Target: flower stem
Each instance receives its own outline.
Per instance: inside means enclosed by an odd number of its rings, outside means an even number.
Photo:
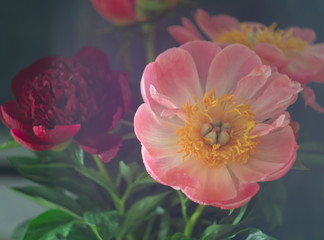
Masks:
[[[99,234],[96,227],[95,226],[91,226],[90,224],[90,227],[94,234],[98,240],[103,240]]]
[[[194,212],[188,221],[187,221],[184,232],[184,235],[188,237],[191,237],[191,235],[196,223],[203,211],[205,207],[204,205],[198,205]]]
[[[102,161],[97,155],[93,154],[92,156],[98,168],[100,173],[110,182],[112,181],[107,169],[106,168]]]
[[[146,32],[146,55],[147,63],[154,61],[155,57],[155,31],[156,27],[154,23],[149,23],[144,31]]]
[[[177,192],[179,196],[181,205],[182,213],[184,219],[186,224],[187,224],[188,220],[188,217],[186,209],[186,205],[185,200],[181,192],[179,191],[177,191]]]

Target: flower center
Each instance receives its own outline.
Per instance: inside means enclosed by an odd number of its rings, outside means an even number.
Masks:
[[[255,115],[248,104],[239,102],[239,99],[234,99],[232,94],[225,94],[216,99],[214,90],[206,92],[202,100],[198,102],[196,97],[194,105],[189,101],[183,107],[184,112],[188,115],[184,126],[179,129],[176,133],[179,138],[178,144],[182,145],[182,150],[178,153],[184,153],[183,162],[187,158],[194,157],[210,167],[219,168],[228,162],[243,164],[247,162],[250,156],[256,153],[259,141],[257,135],[252,135],[251,130],[255,127],[257,123],[254,119]]]
[[[286,55],[289,50],[298,50],[302,51],[306,48],[307,44],[305,41],[300,38],[293,36],[293,30],[291,29],[286,31],[279,29],[275,23],[268,27],[262,26],[250,26],[242,22],[241,26],[241,30],[235,29],[231,31],[224,31],[213,41],[219,43],[240,43],[245,45],[252,49],[256,43],[268,43],[276,46],[282,50]]]

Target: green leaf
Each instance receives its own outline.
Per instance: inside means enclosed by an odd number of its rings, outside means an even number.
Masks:
[[[23,147],[11,137],[12,138],[9,138],[6,142],[1,145],[0,146],[0,151],[10,149],[12,148]]]
[[[292,169],[297,170],[309,170],[299,158],[298,157],[292,167]]]
[[[71,216],[78,217],[78,215],[81,211],[81,209],[77,202],[73,199],[65,194],[64,192],[60,190],[42,186],[28,186],[26,187],[13,187],[12,189],[17,192],[21,194],[25,197],[45,207],[53,209],[58,209],[65,212]]]
[[[170,217],[168,213],[164,213],[161,218],[161,220],[157,237],[157,240],[162,240],[166,239],[167,236],[170,230],[171,224],[171,222]]]
[[[120,161],[119,164],[119,169],[122,176],[126,181],[129,184],[133,183],[132,182],[132,175],[130,167],[126,165],[123,161]]]
[[[68,214],[62,211],[58,210],[49,210],[34,218],[29,224],[25,236],[22,240],[56,240],[59,238],[63,238],[67,236],[71,230],[74,224],[80,222],[79,220]]]
[[[119,223],[119,216],[117,212],[118,211],[110,211],[108,212],[86,212],[84,215],[85,222],[92,227],[95,227],[97,232],[101,237],[102,239],[109,240],[113,238],[117,229],[118,229]]]
[[[104,177],[98,172],[96,170],[81,166],[77,166],[76,168],[75,166],[75,170],[84,176],[92,180],[108,191],[110,193],[116,195],[116,190],[114,186]]]
[[[87,225],[83,224],[75,223],[77,224],[74,224],[67,237],[66,236],[66,240],[98,240],[98,239],[94,234],[93,232]]]
[[[157,212],[153,211],[158,207],[160,203],[163,199],[169,192],[165,192],[160,194],[152,196],[145,197],[134,203],[126,213],[125,219],[123,223],[122,228],[120,232],[122,236],[126,235],[134,230],[139,225],[144,221],[157,214]]]
[[[183,233],[179,232],[178,232],[174,234],[173,235],[166,238],[165,240],[192,240],[192,238],[190,238],[186,237]]]
[[[204,236],[203,240],[220,240],[231,239],[232,234],[233,236],[233,232],[237,227],[237,225],[225,224],[218,224],[214,223],[206,228],[204,232]]]
[[[268,235],[263,233],[261,230],[253,228],[246,228],[248,229],[244,229],[238,232],[234,235],[231,237],[236,237],[233,239],[238,239],[238,240],[242,239],[249,240],[276,240],[276,239]]]
[[[67,151],[71,157],[71,160],[78,165],[84,165],[84,152],[82,148],[77,144],[73,144],[75,143],[71,144],[70,145],[67,150]]]
[[[31,220],[26,220],[28,221],[25,221],[19,225],[19,226],[15,228],[11,236],[13,240],[23,240],[26,232],[28,228],[29,224]]]

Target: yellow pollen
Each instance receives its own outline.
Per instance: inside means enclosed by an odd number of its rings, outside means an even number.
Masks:
[[[260,26],[252,26],[242,22],[241,26],[241,30],[235,29],[231,31],[222,31],[218,38],[214,39],[214,42],[221,43],[239,43],[245,45],[251,49],[253,49],[256,43],[268,43],[276,46],[282,50],[286,55],[289,50],[297,50],[302,51],[306,48],[307,44],[305,41],[298,37],[293,37],[293,29],[287,30],[282,30],[278,28],[276,23],[273,23],[270,27]]]
[[[251,130],[255,127],[257,123],[254,119],[255,115],[252,111],[250,106],[246,103],[238,103],[239,99],[234,99],[233,94],[225,94],[217,98],[213,89],[209,92],[206,92],[203,98],[199,103],[196,97],[195,101],[192,105],[190,100],[182,107],[187,115],[185,125],[176,132],[179,139],[177,144],[181,144],[182,150],[178,153],[183,153],[183,162],[188,158],[194,157],[212,168],[219,168],[230,161],[234,163],[246,164],[251,155],[256,153],[259,140],[257,135],[251,135]],[[213,134],[213,141],[205,138],[209,136],[210,126],[212,126],[214,132],[217,131],[217,139]],[[223,139],[226,132],[226,141]]]

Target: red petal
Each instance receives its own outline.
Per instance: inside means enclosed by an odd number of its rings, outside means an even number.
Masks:
[[[107,133],[92,134],[81,133],[83,134],[77,134],[75,138],[76,142],[81,146],[83,150],[91,154],[97,154],[103,161],[107,163],[108,162],[116,155],[122,145],[122,138],[118,135],[111,135]]]
[[[60,126],[56,126],[52,129],[49,130],[42,126],[34,126],[33,129],[35,136],[41,141],[48,144],[52,144],[54,145],[62,143],[66,141],[73,136],[78,132],[80,128],[80,124],[76,124],[74,125]]]
[[[42,151],[50,149],[55,146],[53,145],[47,144],[43,142],[42,142],[35,136],[33,132],[29,131],[22,131],[18,129],[12,129],[11,132],[11,134],[17,142],[29,149],[35,151]]]
[[[9,101],[0,106],[0,116],[3,122],[8,128],[13,129],[30,129],[32,128],[32,124],[30,120],[25,117],[23,111],[22,113],[17,102],[15,101]]]

